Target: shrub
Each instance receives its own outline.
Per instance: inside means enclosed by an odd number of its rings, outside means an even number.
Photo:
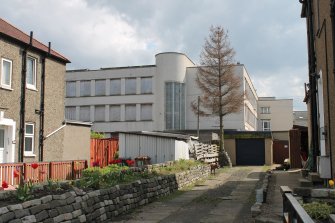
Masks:
[[[105,137],[106,136],[102,133],[98,133],[98,132],[91,131],[91,138],[96,139],[101,139]]]
[[[330,214],[332,213],[333,209],[334,208],[330,205],[326,203],[314,202],[310,203],[307,203],[302,205],[303,207],[310,216],[314,219],[318,220],[322,220],[327,219]]]
[[[173,161],[172,165],[163,167],[157,169],[157,172],[160,174],[170,174],[178,172],[187,171],[185,170],[190,170],[192,167],[203,164],[204,163],[202,163],[198,161],[193,160],[189,160],[179,159],[181,160]]]

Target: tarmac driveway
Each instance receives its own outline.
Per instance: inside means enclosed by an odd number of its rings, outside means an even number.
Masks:
[[[170,223],[191,223],[204,222],[208,223],[223,222],[235,223],[253,222],[250,210],[255,201],[255,189],[260,188],[260,183],[266,169],[263,167],[248,166],[246,167],[235,167],[225,170],[219,174],[212,176],[204,182],[197,184],[192,190],[182,193],[178,192],[168,197],[152,203],[136,210],[130,214],[121,216],[112,222],[118,222],[137,223],[142,222],[151,223],[155,222]]]

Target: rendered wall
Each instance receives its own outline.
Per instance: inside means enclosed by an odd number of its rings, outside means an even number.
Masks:
[[[67,125],[64,130],[64,143],[63,160],[85,160],[90,161],[90,133],[91,129],[90,126],[83,126],[73,125],[67,124]]]

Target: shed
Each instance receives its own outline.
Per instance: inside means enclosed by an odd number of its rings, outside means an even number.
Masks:
[[[140,132],[119,132],[119,157],[129,158],[133,159],[140,156],[150,156],[152,164],[158,163],[162,163],[168,161],[172,161],[182,159],[189,159],[189,147],[191,143],[191,137],[188,135],[177,134],[162,132],[151,132],[144,131]]]

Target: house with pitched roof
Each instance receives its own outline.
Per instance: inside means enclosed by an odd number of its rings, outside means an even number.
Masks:
[[[32,32],[28,35],[4,20],[0,18],[0,163],[61,160],[64,160],[66,155],[64,149],[64,145],[67,144],[64,126],[67,126],[64,122],[64,89],[66,64],[70,62],[66,57],[51,49],[51,43],[47,46],[35,39]],[[88,131],[88,141],[89,139],[89,129]],[[71,159],[76,159],[79,157],[74,157]]]

